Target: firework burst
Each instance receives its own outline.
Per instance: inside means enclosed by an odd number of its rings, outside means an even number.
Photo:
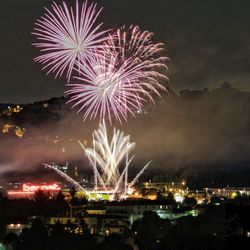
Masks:
[[[101,54],[96,53],[88,59],[88,63],[79,63],[79,77],[75,77],[79,83],[74,83],[68,84],[69,89],[65,93],[69,95],[69,102],[73,102],[73,108],[78,107],[77,113],[84,111],[84,120],[88,117],[94,120],[99,114],[100,120],[108,118],[111,124],[112,122],[112,116],[122,124],[122,120],[127,120],[127,115],[131,114],[135,117],[135,111],[141,110],[144,102],[149,99],[153,101],[150,91],[160,95],[155,86],[159,85],[156,79],[153,78],[145,72],[142,72],[143,64],[136,64],[130,59],[127,60],[117,68],[118,55]]]
[[[93,136],[93,148],[89,148],[85,149],[85,152],[90,161],[93,166],[99,166],[102,173],[102,178],[104,183],[108,186],[112,186],[116,185],[120,177],[119,166],[122,161],[126,158],[131,150],[135,147],[135,143],[130,143],[130,136],[124,136],[124,133],[114,128],[113,132],[113,136],[109,142],[105,121],[99,124],[99,129],[94,131]],[[80,143],[83,148],[82,144]]]
[[[153,43],[153,33],[148,31],[143,31],[137,26],[130,26],[128,29],[124,26],[115,31],[104,44],[105,50],[110,54],[117,54],[119,58],[118,63],[122,63],[130,57],[135,63],[139,64],[143,63],[145,71],[153,77],[167,79],[165,72],[167,68],[166,61],[167,63],[168,58],[162,55],[165,50],[163,43]],[[164,86],[159,85],[158,87],[162,88]]]
[[[94,173],[95,185],[95,189],[99,188],[98,187],[98,183],[106,190],[111,189],[113,194],[120,193],[124,193],[126,197],[128,189],[133,187],[143,173],[147,168],[149,166],[150,162],[146,164],[131,182],[132,183],[128,183],[128,170],[131,163],[134,157],[134,155],[130,157],[130,152],[135,148],[135,143],[130,141],[130,135],[125,136],[123,132],[114,128],[112,137],[109,141],[107,130],[105,122],[104,121],[99,124],[99,128],[93,132],[93,148],[85,148],[79,140],[79,142],[89,160],[89,161],[93,168]],[[121,167],[122,163],[124,163],[124,167]]]
[[[56,74],[56,77],[65,73],[68,80],[70,79],[73,70],[77,62],[86,60],[91,53],[93,49],[97,49],[102,47],[102,43],[108,38],[105,35],[107,31],[101,31],[101,24],[96,24],[96,20],[102,10],[97,8],[96,4],[88,5],[87,1],[81,5],[78,4],[78,0],[76,0],[75,8],[67,6],[67,5],[64,1],[61,6],[53,2],[51,6],[52,10],[45,8],[45,12],[43,16],[36,21],[33,33],[36,37],[38,41],[32,45],[39,48],[42,54],[34,59],[34,60],[44,65],[43,69],[47,69],[48,73],[52,72]]]

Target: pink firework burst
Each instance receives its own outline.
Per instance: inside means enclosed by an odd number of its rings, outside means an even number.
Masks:
[[[52,10],[45,8],[45,14],[36,22],[33,34],[36,35],[38,42],[32,44],[36,47],[40,48],[42,55],[38,56],[34,60],[44,65],[43,69],[47,69],[48,73],[52,72],[59,76],[66,72],[66,76],[68,80],[71,78],[72,72],[77,62],[83,61],[91,55],[92,51],[102,47],[102,43],[108,38],[105,35],[107,31],[102,31],[100,30],[102,23],[96,25],[96,20],[102,10],[97,8],[95,3],[88,6],[87,1],[81,5],[78,4],[78,0],[76,0],[75,8],[67,6],[67,4],[63,1],[61,6],[53,2],[51,6]]]
[[[74,77],[80,82],[68,84],[69,89],[65,92],[69,95],[70,100],[68,101],[74,103],[72,108],[78,107],[77,113],[84,112],[83,116],[84,120],[87,118],[94,119],[99,116],[100,120],[108,118],[109,122],[112,123],[112,116],[121,123],[123,120],[127,121],[127,115],[131,114],[135,117],[135,111],[141,110],[144,101],[149,99],[153,101],[151,95],[151,91],[159,94],[154,85],[157,85],[157,81],[149,75],[142,71],[143,64],[135,64],[130,58],[122,63],[119,62],[120,67],[117,67],[119,58],[116,54],[111,55],[104,53],[102,56],[96,53],[88,59],[88,63],[79,63],[79,77]]]
[[[163,43],[153,43],[153,33],[148,31],[143,31],[137,26],[132,25],[128,29],[124,26],[116,30],[104,44],[107,52],[111,54],[118,54],[119,59],[118,62],[122,63],[131,57],[134,63],[140,64],[143,63],[144,69],[149,74],[153,77],[155,77],[158,79],[167,79],[166,72],[167,66],[166,62],[170,59],[162,55],[165,51]]]

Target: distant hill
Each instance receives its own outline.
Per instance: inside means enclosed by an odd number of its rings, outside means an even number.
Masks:
[[[196,182],[211,182],[216,176],[225,183],[230,182],[238,183],[242,181],[242,185],[248,181],[244,173],[248,173],[250,162],[250,93],[241,91],[231,87],[229,83],[223,83],[219,88],[211,90],[207,89],[195,90],[186,89],[176,93],[172,90],[162,94],[162,98],[156,98],[156,104],[146,104],[142,111],[136,113],[136,118],[129,118],[129,122],[108,124],[110,132],[113,126],[120,128],[127,134],[131,134],[131,140],[136,142],[134,167],[142,165],[151,160],[153,160],[147,173],[151,174],[155,172],[172,173],[189,176]],[[69,161],[82,160],[86,162],[83,152],[79,148],[78,139],[86,141],[87,145],[91,145],[92,135],[93,130],[97,128],[98,121],[87,121],[83,122],[81,114],[77,115],[72,110],[65,97],[51,98],[51,99],[23,105],[1,104],[0,127],[2,131],[0,135],[0,172],[29,170],[46,161]]]

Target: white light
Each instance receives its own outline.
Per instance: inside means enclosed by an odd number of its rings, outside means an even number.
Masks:
[[[179,193],[176,193],[174,197],[176,202],[178,202],[182,203],[184,199],[184,197],[179,195]]]

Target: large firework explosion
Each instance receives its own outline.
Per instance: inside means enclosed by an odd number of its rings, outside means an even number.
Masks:
[[[134,64],[139,64],[143,63],[144,67],[143,70],[151,74],[152,77],[156,77],[160,79],[167,79],[166,72],[167,67],[166,62],[170,59],[163,55],[165,51],[165,45],[162,43],[154,43],[153,40],[154,33],[147,31],[143,31],[137,26],[132,25],[129,27],[123,26],[114,31],[110,35],[108,40],[104,42],[104,48],[110,55],[117,54],[119,58],[117,62],[118,65],[129,59],[133,60]],[[164,86],[159,85],[160,89]]]
[[[78,4],[78,0],[76,0],[75,8],[69,6],[64,2],[60,5],[53,2],[51,6],[52,10],[45,8],[45,12],[43,16],[36,21],[33,33],[39,41],[33,44],[36,47],[40,48],[41,55],[35,58],[35,61],[44,65],[43,69],[47,69],[48,73],[53,72],[58,76],[60,76],[66,72],[67,79],[70,79],[73,70],[76,64],[76,62],[83,61],[91,55],[93,49],[97,49],[102,47],[102,44],[106,39],[105,35],[107,31],[103,31],[100,29],[102,24],[96,24],[97,18],[102,10],[97,8],[96,4],[88,5],[87,1],[80,5]]]
[[[128,189],[133,188],[138,179],[146,169],[150,163],[147,163],[142,169],[130,183],[128,183],[128,171],[130,164],[134,157],[134,155],[130,157],[130,153],[135,146],[136,143],[130,142],[130,136],[125,136],[123,132],[114,128],[112,137],[109,141],[107,129],[105,122],[99,123],[99,129],[95,130],[93,134],[92,148],[85,148],[79,140],[79,142],[89,160],[90,163],[93,168],[94,175],[95,189],[99,186],[106,190],[111,190],[112,194],[114,195],[118,193],[126,196]],[[121,164],[125,164],[123,168],[121,168]]]
[[[135,65],[133,61],[130,58],[118,67],[116,66],[118,58],[118,56],[104,53],[101,55],[96,53],[88,59],[88,63],[79,64],[79,76],[74,78],[76,78],[78,83],[72,83],[68,84],[69,89],[65,92],[69,95],[69,102],[73,102],[73,108],[78,106],[78,113],[82,111],[84,120],[88,117],[93,120],[99,115],[101,120],[108,118],[109,122],[112,123],[113,118],[122,123],[122,120],[127,120],[127,115],[130,114],[134,116],[136,111],[140,110],[142,107],[144,102],[149,99],[153,101],[151,94],[152,92],[158,95],[160,95],[156,87],[158,83],[155,79],[146,74],[148,72],[142,73],[143,64]]]
[[[134,156],[128,157],[135,144],[130,142],[130,138],[114,128],[112,140],[108,141],[107,129],[104,119],[108,119],[111,124],[113,120],[126,121],[129,114],[135,116],[136,111],[141,110],[146,101],[154,101],[154,95],[160,96],[160,92],[166,89],[163,83],[167,79],[166,72],[167,67],[166,62],[168,58],[162,55],[164,51],[164,43],[153,43],[153,33],[141,30],[138,26],[123,27],[111,32],[108,37],[107,32],[100,29],[102,24],[95,23],[102,9],[97,9],[96,4],[88,5],[87,1],[80,6],[76,0],[75,8],[69,6],[64,2],[60,5],[52,3],[51,10],[45,8],[45,14],[36,22],[33,34],[37,37],[38,42],[32,44],[40,49],[41,53],[35,60],[43,65],[43,69],[47,69],[48,73],[53,72],[56,76],[61,76],[65,73],[69,82],[74,75],[74,82],[67,84],[68,89],[66,92],[69,96],[69,102],[78,109],[78,113],[82,111],[84,120],[88,118],[104,120],[93,134],[93,148],[83,148],[94,170],[95,188],[102,186],[104,190],[111,189],[113,195],[120,192],[127,196],[127,190],[133,186],[149,164],[145,165],[133,180],[128,184],[128,168]],[[81,190],[81,186],[73,180],[51,166],[46,166],[54,170]],[[124,162],[125,166],[121,171],[120,165]]]
[[[153,33],[147,31],[143,31],[137,26],[123,27],[114,31],[108,36],[106,31],[100,31],[101,24],[96,25],[96,20],[100,13],[101,9],[97,9],[96,4],[92,4],[88,5],[87,1],[80,5],[77,0],[74,8],[69,6],[64,2],[60,5],[52,3],[51,10],[45,8],[45,14],[36,22],[33,34],[36,35],[38,42],[32,44],[40,49],[42,54],[34,60],[41,63],[48,72],[53,72],[58,76],[62,76],[65,72],[69,82],[72,78],[72,73],[77,80],[68,84],[68,89],[66,92],[70,98],[69,102],[78,109],[77,113],[82,112],[84,120],[88,118],[93,119],[99,118],[100,120],[108,119],[111,124],[113,119],[117,120],[121,123],[127,120],[128,115],[135,116],[136,112],[140,111],[146,101],[150,101],[154,102],[154,95],[160,96],[160,92],[166,89],[163,84],[167,78],[166,73],[166,63],[167,57],[163,56],[164,48],[163,43],[153,43]]]

